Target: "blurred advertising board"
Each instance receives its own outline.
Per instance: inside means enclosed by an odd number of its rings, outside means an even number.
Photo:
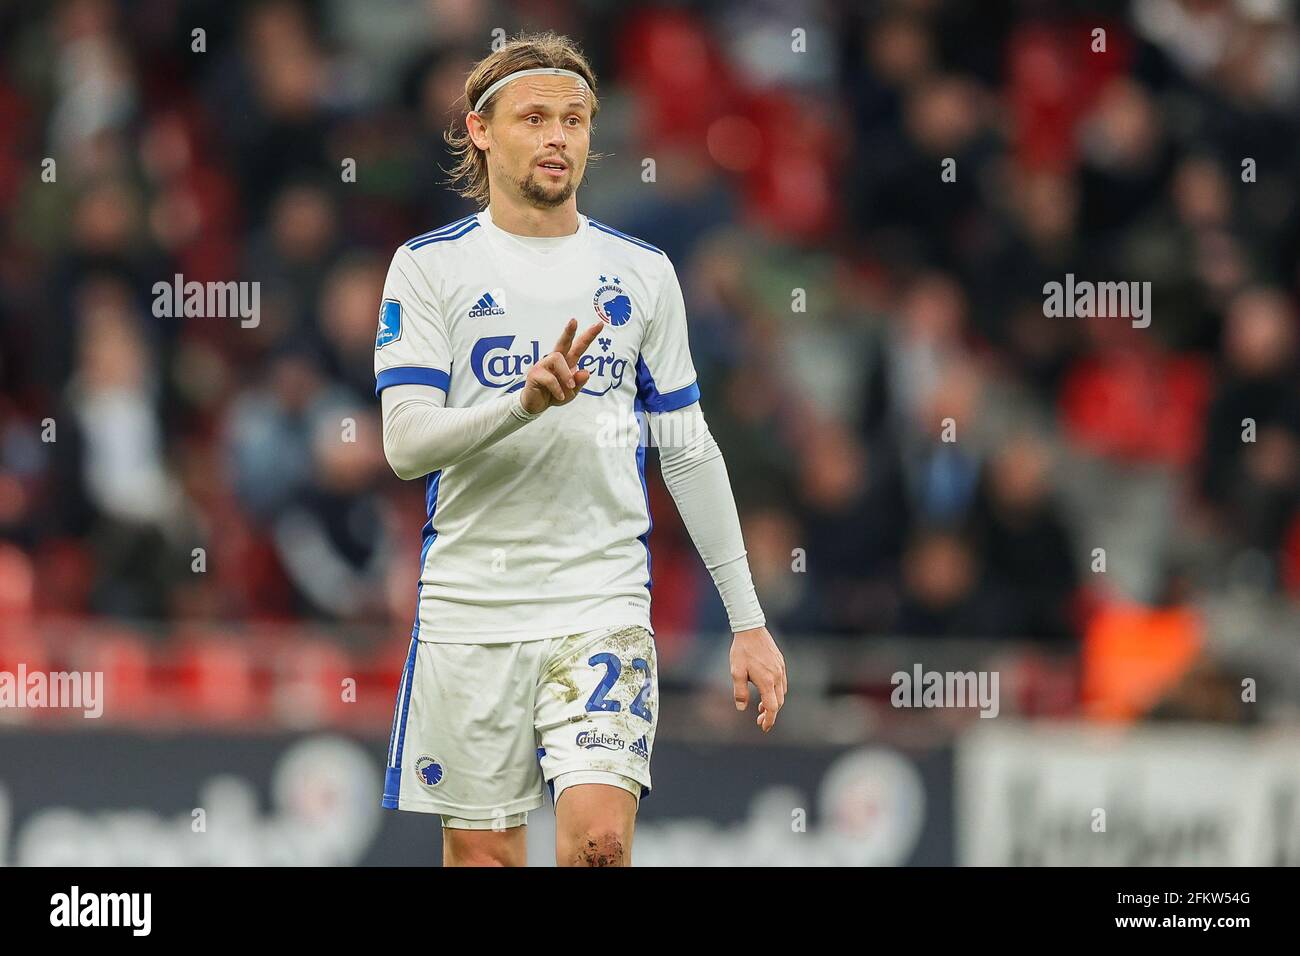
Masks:
[[[326,733],[262,735],[45,731],[0,732],[0,865],[428,865],[441,856],[435,817],[381,810],[379,803],[385,740]],[[654,791],[641,805],[633,859],[640,865],[946,865],[952,862],[951,751],[944,747],[905,751],[884,745],[848,747],[658,741],[654,753]],[[549,802],[529,818],[529,860],[537,866],[553,863],[554,820]]]
[[[961,865],[1244,866],[1300,864],[1300,743],[1295,732],[1260,732],[1206,725],[1154,725],[1112,730],[1072,725],[1053,726],[1039,723],[975,727],[958,742],[955,762],[957,861]]]

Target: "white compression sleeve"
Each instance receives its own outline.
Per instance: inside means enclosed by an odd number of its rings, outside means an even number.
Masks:
[[[381,392],[384,452],[394,472],[403,479],[417,478],[453,464],[491,445],[538,417],[525,411],[518,393],[506,394],[493,401],[465,408],[445,408],[445,392],[432,386],[407,384],[390,386]]]
[[[762,626],[765,621],[752,581],[736,506],[722,454],[709,429],[697,402],[680,410],[649,415],[651,434],[660,451],[661,472],[686,527],[720,594],[733,632]]]

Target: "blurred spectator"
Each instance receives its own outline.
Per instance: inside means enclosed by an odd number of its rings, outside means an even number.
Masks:
[[[1242,293],[1231,302],[1224,332],[1224,372],[1206,418],[1201,488],[1209,500],[1220,510],[1225,532],[1241,545],[1275,553],[1281,545],[1291,517],[1300,506],[1300,391],[1296,386],[1300,371],[1296,357],[1297,323],[1294,306],[1275,289],[1252,289]]]
[[[386,602],[385,577],[394,553],[384,522],[384,507],[376,489],[387,465],[380,446],[378,414],[351,410],[351,414],[333,420],[323,415],[312,436],[312,481],[275,519],[273,533],[279,557],[308,612],[345,620],[361,620],[381,611]]]
[[[1007,595],[985,578],[979,555],[963,535],[946,531],[922,530],[914,536],[903,553],[901,605],[894,630],[899,633],[921,637],[978,637],[1017,636],[1014,609]]]
[[[183,501],[167,463],[161,411],[161,387],[127,290],[120,282],[104,279],[86,283],[79,292],[75,367],[65,391],[63,413],[54,416],[56,448],[64,463],[66,484],[55,509],[67,520],[66,530],[85,537],[96,562],[89,609],[103,614],[151,617],[161,616],[166,609],[169,587],[181,568],[169,537],[182,520]]]
[[[1061,638],[1077,636],[1077,628],[1072,616],[1072,600],[1078,581],[1071,537],[1058,503],[1051,499],[1052,470],[1049,450],[1034,435],[1015,435],[995,453],[988,465],[975,520],[981,553],[986,556],[989,575],[998,588],[1014,596],[1018,635],[1031,638]]]
[[[885,456],[876,457],[855,443],[850,435],[831,425],[818,426],[803,447],[799,490],[809,584],[817,598],[817,607],[803,627],[817,632],[853,636],[886,627],[895,608],[891,599],[895,557],[901,549],[909,514],[895,463]]]

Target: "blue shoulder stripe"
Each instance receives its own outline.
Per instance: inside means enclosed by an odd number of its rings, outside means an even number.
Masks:
[[[474,214],[412,238],[406,241],[405,245],[409,246],[416,242],[452,231],[466,224],[472,219],[476,218],[476,214]]]
[[[663,255],[664,253],[658,248],[635,237],[626,234],[588,217],[588,221],[590,225],[601,231],[625,240],[647,250]]]
[[[470,219],[476,218],[474,214],[439,227],[435,229],[408,239],[405,244],[410,244],[428,238],[455,230],[455,229],[468,223]]]
[[[412,384],[429,385],[449,393],[450,383],[450,373],[440,369],[422,366],[396,366],[383,369],[377,373],[375,395],[379,396],[385,388],[396,385]]]
[[[407,247],[414,251],[430,244],[458,239],[479,227],[479,221],[475,218],[467,224],[461,226],[454,232],[441,233],[409,243]]]

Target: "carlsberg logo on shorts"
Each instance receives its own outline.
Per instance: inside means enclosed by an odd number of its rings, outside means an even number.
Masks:
[[[620,737],[614,734],[604,733],[600,731],[582,731],[574,738],[577,745],[586,749],[600,748],[617,751],[625,750],[625,741]]]

